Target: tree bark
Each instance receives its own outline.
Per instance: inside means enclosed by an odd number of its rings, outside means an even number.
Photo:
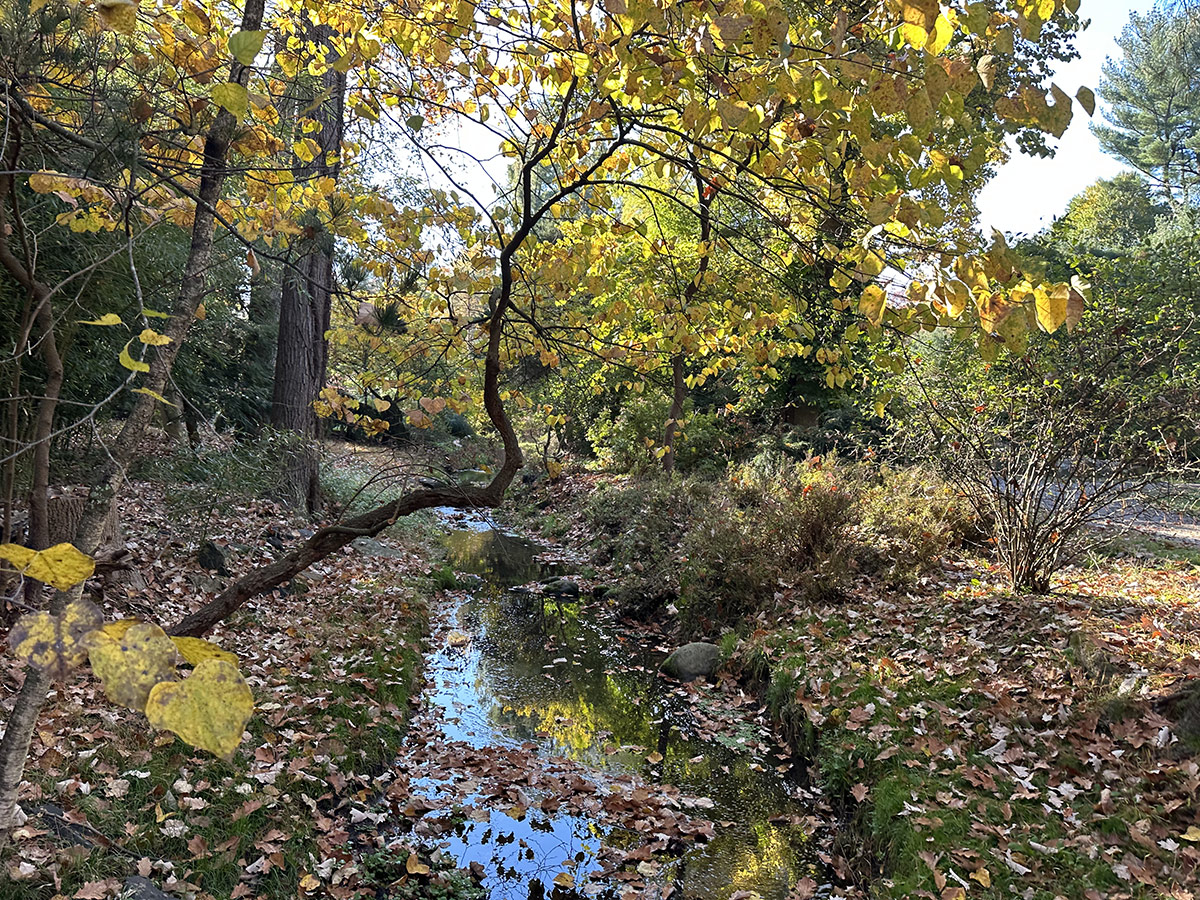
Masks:
[[[702,288],[704,279],[708,271],[711,251],[712,226],[711,207],[717,193],[715,185],[706,181],[694,156],[691,161],[694,165],[692,173],[696,194],[699,224],[699,239],[701,246],[701,256],[697,266],[697,273],[684,289],[682,298],[683,304],[682,314],[686,317],[688,306]],[[675,351],[671,359],[672,400],[664,433],[664,454],[662,458],[663,470],[668,475],[673,473],[675,466],[675,443],[688,394],[684,371],[685,357],[682,349]]]
[[[328,351],[325,335],[329,328],[334,280],[334,243],[332,234],[315,223],[303,239],[304,254],[292,270],[286,273],[282,286],[270,425],[298,436],[301,445],[290,460],[285,478],[285,490],[296,503],[302,502],[311,515],[320,507],[318,440],[321,435],[321,423],[312,407],[326,381]],[[315,137],[321,150],[307,163],[296,157],[293,164],[293,176],[298,182],[339,177],[341,146],[344,130],[344,100],[347,82],[346,74],[329,67],[322,76],[312,118],[322,125]],[[327,26],[310,26],[307,37],[319,46],[328,44],[333,31]]]

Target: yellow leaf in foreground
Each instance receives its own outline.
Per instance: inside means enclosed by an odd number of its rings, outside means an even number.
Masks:
[[[180,682],[163,682],[152,688],[145,711],[151,725],[156,728],[171,731],[193,746],[209,751],[226,760],[231,759],[254,708],[253,698],[245,680],[235,666],[223,660],[209,659],[200,663],[189,677]]]
[[[26,615],[17,621],[9,633],[8,642],[15,656],[35,668],[52,673],[55,678],[63,678],[68,671],[82,663],[86,655],[86,640],[102,623],[102,613],[91,601],[80,599],[70,603],[60,615],[43,612]]]
[[[881,323],[886,302],[885,292],[877,285],[871,284],[864,289],[859,302],[859,310],[870,323],[877,326]]]
[[[197,666],[207,659],[214,659],[223,660],[235,666],[238,662],[238,657],[233,653],[225,650],[213,643],[200,638],[190,637],[173,637],[171,638],[183,659],[192,666]]]
[[[176,679],[177,650],[175,646],[159,626],[149,623],[139,623],[128,627],[120,638],[114,638],[102,629],[94,633],[88,642],[89,660],[96,675],[103,682],[106,693],[111,700],[123,706],[140,711],[144,709],[152,689],[158,684]]]
[[[0,558],[7,560],[24,574],[64,591],[87,579],[94,572],[94,560],[66,542],[36,552],[14,544],[0,544]]]
[[[1200,842],[1200,827],[1192,825],[1180,836],[1182,840],[1193,842]]]
[[[991,879],[990,874],[986,868],[981,867],[981,868],[970,873],[970,879],[977,881],[982,887],[986,888],[991,886]]]
[[[159,333],[150,328],[146,328],[139,334],[139,340],[144,344],[154,346],[163,346],[171,342],[171,338],[165,335]]]
[[[121,619],[103,625],[101,631],[111,637],[118,640],[133,626],[139,624],[139,620],[135,619]]]

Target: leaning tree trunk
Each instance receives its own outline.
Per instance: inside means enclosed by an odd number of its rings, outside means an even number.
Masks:
[[[272,427],[298,435],[300,445],[291,456],[285,476],[285,491],[297,504],[302,501],[309,514],[320,508],[318,443],[321,423],[312,406],[325,384],[327,365],[327,345],[325,335],[329,328],[334,279],[334,237],[318,225],[312,225],[303,240],[303,257],[285,274],[280,305],[271,416]],[[292,176],[299,182],[322,178],[338,179],[344,123],[344,100],[347,76],[330,66],[317,84],[319,101],[312,116],[322,126],[315,136],[320,149],[310,162],[295,159]],[[327,43],[332,33],[328,26],[311,26],[308,34],[317,45]]]

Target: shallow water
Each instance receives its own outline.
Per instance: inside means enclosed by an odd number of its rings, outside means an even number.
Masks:
[[[645,858],[636,870],[647,885],[636,896],[654,897],[671,884],[677,897],[722,899],[738,891],[755,891],[765,900],[783,900],[790,886],[804,876],[819,877],[806,830],[808,809],[797,799],[799,789],[787,758],[753,716],[758,707],[748,701],[741,717],[706,706],[726,724],[719,729],[696,716],[697,693],[657,674],[667,650],[628,630],[597,605],[552,600],[510,589],[561,574],[565,567],[539,560],[543,548],[472,517],[452,519],[445,540],[450,565],[458,572],[482,576],[457,607],[443,612],[459,646],[444,642],[426,661],[430,686],[423,700],[426,712],[439,716],[438,728],[447,741],[530,753],[534,762],[560,757],[584,768],[597,785],[634,776],[650,782],[678,787],[687,813],[712,820],[715,834],[707,843],[691,844],[680,856]],[[542,809],[532,786],[533,805],[518,817],[479,797],[485,812],[463,817],[441,833],[442,847],[462,865],[481,864],[491,900],[521,900],[541,897],[620,896],[612,881],[589,883],[582,876],[597,866],[601,844],[636,846],[644,837],[611,830],[589,816]],[[429,778],[424,788],[436,793],[439,782]],[[577,890],[562,886],[577,881]]]

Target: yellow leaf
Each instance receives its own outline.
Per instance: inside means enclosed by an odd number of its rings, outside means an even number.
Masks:
[[[311,163],[320,152],[320,147],[314,139],[310,138],[305,138],[294,143],[293,148],[294,155],[304,163]]]
[[[194,316],[196,320],[204,320],[207,314],[205,305],[202,301],[197,307]]]
[[[171,338],[165,335],[160,334],[149,328],[145,328],[139,335],[139,340],[144,344],[152,346],[163,346],[171,343]]]
[[[80,598],[67,606],[59,616],[44,612],[25,615],[16,622],[9,633],[8,642],[15,656],[34,668],[49,672],[56,678],[62,679],[69,670],[81,664],[87,653],[85,643],[88,636],[100,627],[103,618],[99,609],[88,600]]]
[[[149,317],[163,318],[164,319],[170,318],[170,314],[146,308],[142,308],[142,314]]]
[[[303,892],[310,893],[315,892],[321,888],[321,881],[311,873],[307,873],[300,879],[299,886]]]
[[[411,875],[429,875],[431,870],[429,866],[421,862],[415,853],[410,853],[406,863],[406,870]]]
[[[38,552],[13,544],[0,544],[0,557],[9,561],[24,574],[64,591],[87,579],[95,569],[92,558],[82,553],[69,543],[61,543]]]
[[[104,28],[127,34],[133,34],[136,24],[137,3],[133,0],[95,0],[100,20]]]
[[[236,666],[239,658],[234,654],[221,648],[215,644],[204,639],[192,637],[173,637],[171,638],[183,659],[190,665],[197,666],[206,659],[217,659],[226,661]]]
[[[981,867],[981,868],[970,873],[970,879],[978,882],[982,887],[986,888],[991,886],[991,881],[990,874],[986,868]]]
[[[575,882],[574,878],[569,872],[561,872],[553,878],[553,883],[557,886],[569,890],[574,888]]]
[[[1200,842],[1200,828],[1192,824],[1184,833],[1180,835],[1180,839],[1191,842]]]
[[[133,619],[124,619],[104,624],[101,629],[104,633],[113,638],[118,640],[123,637],[130,627],[139,624],[139,620]]]
[[[179,682],[161,682],[151,690],[145,711],[151,725],[157,728],[171,731],[195,747],[207,750],[226,760],[231,759],[254,708],[253,698],[245,680],[235,666],[223,660],[211,659],[201,662],[190,676]]]
[[[177,408],[176,404],[169,401],[159,393],[144,387],[134,388],[132,392],[145,394],[166,405]]]
[[[945,15],[938,15],[930,34],[926,48],[927,52],[933,55],[940,55],[948,45],[954,33],[954,28]]]
[[[230,112],[239,121],[243,119],[248,112],[249,104],[249,96],[245,87],[235,82],[226,82],[215,85],[211,90],[210,95],[214,103]]]
[[[859,310],[873,326],[881,323],[886,303],[886,295],[882,288],[872,283],[863,290],[859,303]]]
[[[1048,333],[1052,333],[1062,326],[1067,319],[1070,288],[1067,284],[1062,283],[1055,286],[1048,291],[1040,290],[1036,291],[1036,304],[1037,320],[1042,329]]]
[[[175,680],[178,655],[174,644],[159,626],[149,623],[139,623],[129,627],[120,638],[114,638],[101,629],[93,633],[88,642],[88,655],[93,670],[104,685],[106,694],[114,702],[138,711],[145,709],[151,690],[160,683]]]
[[[119,361],[122,366],[132,371],[145,373],[150,371],[149,364],[133,358],[129,352],[129,348],[132,343],[132,338],[123,348],[119,355]]]
[[[78,320],[78,324],[83,324],[99,326],[110,326],[122,324],[122,320],[119,315],[110,312],[94,320]]]

